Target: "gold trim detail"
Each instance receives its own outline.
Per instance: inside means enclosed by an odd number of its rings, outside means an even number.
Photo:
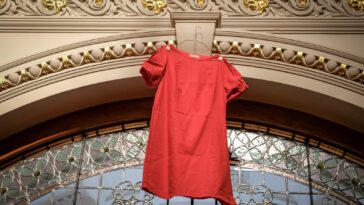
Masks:
[[[302,8],[307,7],[309,4],[309,0],[296,0],[297,5]]]
[[[104,4],[104,0],[95,0],[95,5],[98,7],[102,6]]]
[[[348,5],[356,11],[363,11],[364,13],[364,0],[347,0]]]
[[[4,7],[6,3],[7,0],[0,0],[0,8]]]
[[[267,8],[269,7],[269,3],[268,0],[243,0],[243,3],[246,8],[252,11],[257,11],[258,15],[259,14],[263,13],[266,9]]]
[[[142,3],[145,8],[151,11],[154,11],[155,14],[159,14],[163,9],[164,8],[168,7],[167,6],[166,0],[142,0]]]
[[[201,7],[206,4],[206,0],[196,0],[196,5],[200,7]]]
[[[321,56],[317,56],[299,51],[292,51],[278,47],[271,47],[259,44],[250,44],[239,42],[225,42],[231,45],[222,49],[219,45],[221,41],[213,40],[213,53],[218,53],[226,55],[233,55],[248,56],[262,59],[280,61],[284,63],[293,64],[322,71],[334,75],[342,77],[357,83],[364,84],[364,70],[339,62],[334,61]],[[89,50],[81,52],[74,56],[70,55],[60,57],[51,61],[44,62],[21,70],[5,76],[0,76],[0,92],[9,88],[17,86],[27,81],[35,80],[42,76],[52,73],[81,66],[86,64],[95,63],[120,58],[133,56],[150,55],[154,53],[157,49],[156,42],[144,42],[144,49],[135,48],[135,44],[128,44],[102,48],[93,51]],[[172,39],[167,42],[162,42],[171,45],[176,45]]]
[[[66,0],[42,0],[42,5],[49,10],[56,10],[56,12],[59,12],[61,9],[62,8],[66,6]]]

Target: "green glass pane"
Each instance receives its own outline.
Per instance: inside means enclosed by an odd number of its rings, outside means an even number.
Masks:
[[[318,151],[314,149],[309,149],[310,153],[310,159],[311,159],[313,163],[311,164],[319,164],[317,163],[321,162],[321,158]]]
[[[270,165],[275,165],[282,161],[283,157],[282,154],[278,153],[278,154],[271,155],[269,159]]]
[[[85,169],[89,167],[90,163],[86,163],[88,162],[83,160],[77,159],[74,161],[74,167],[75,165],[78,169],[79,168],[81,164],[81,169]]]
[[[55,159],[56,161],[60,161],[63,162],[67,161],[68,157],[68,155],[60,151],[60,152],[57,153]]]
[[[109,138],[107,142],[106,145],[108,147],[114,148],[116,145],[118,141],[118,138],[114,136],[110,137]]]
[[[263,137],[259,136],[255,138],[254,138],[252,142],[252,143],[254,147],[259,146],[265,144],[265,141]]]
[[[91,141],[90,144],[91,149],[95,150],[100,151],[103,146],[103,144],[99,142],[95,141]]]
[[[281,140],[277,139],[275,139],[274,142],[273,146],[279,151],[281,151],[281,152],[286,150],[286,149],[283,142]]]
[[[6,195],[12,198],[18,198],[24,196],[24,193],[22,191],[15,189],[8,189],[6,193]]]
[[[325,168],[329,169],[332,168],[336,168],[338,166],[339,160],[337,159],[332,158],[327,160],[323,163],[325,164]]]
[[[47,160],[40,158],[37,160],[36,167],[35,169],[37,170],[41,170],[46,166],[47,162]]]
[[[32,177],[30,181],[28,182],[27,187],[31,189],[35,189],[37,187],[38,183],[38,177]]]
[[[60,171],[63,173],[67,173],[65,174],[69,173],[69,172],[71,169],[73,165],[70,163],[65,163],[63,167]]]
[[[128,134],[126,137],[127,141],[132,142],[130,143],[135,143],[139,140],[138,139],[135,135],[131,134]]]
[[[112,159],[116,161],[120,159],[121,153],[117,151],[113,150],[112,150],[108,152],[108,154],[110,157]]]
[[[356,199],[360,198],[364,198],[364,189],[360,186],[355,186],[354,189],[354,194],[355,198],[358,198]]]
[[[314,165],[310,165],[310,168],[311,176],[315,174],[319,171],[318,167]]]
[[[98,153],[95,157],[94,155],[93,159],[97,164],[102,164],[104,161],[106,157],[106,155],[105,154],[100,152],[101,153]]]
[[[22,176],[32,176],[33,174],[33,170],[27,167],[23,167],[17,170],[20,174]]]
[[[5,195],[1,195],[0,193],[0,205],[6,204],[5,203]]]
[[[291,155],[303,154],[301,153],[305,151],[305,147],[301,146],[293,146],[293,147],[289,149],[288,153]]]
[[[135,145],[132,145],[127,151],[127,159],[131,159],[136,157],[140,152],[141,151],[139,147]]]
[[[12,177],[8,176],[4,176],[0,185],[2,186],[0,187],[8,187],[12,182]]]
[[[285,161],[286,163],[286,167],[291,171],[295,171],[297,169],[298,165],[298,163],[293,157],[289,156],[288,156]]]
[[[43,180],[48,182],[54,179],[54,175],[52,173],[44,172],[45,173],[41,173],[40,178]]]
[[[82,150],[82,148],[78,146],[77,146],[73,147],[73,148],[71,152],[71,155],[76,157],[80,155]]]
[[[347,166],[349,167],[346,167],[344,171],[345,171],[346,175],[350,178],[358,178],[358,177],[355,167],[351,166]]]
[[[256,148],[254,148],[249,151],[250,155],[254,161],[259,162],[259,161],[262,157],[263,156],[260,150]]]
[[[235,151],[234,153],[239,157],[243,157],[247,154],[248,150],[247,148],[242,146],[243,147],[238,147]]]
[[[352,187],[353,185],[351,181],[352,180],[340,180],[336,185],[338,186],[334,188],[336,188],[340,190],[346,190]]]
[[[300,176],[304,177],[308,177],[309,173],[308,175],[308,166],[305,166],[305,167],[301,169],[298,173]]]
[[[320,172],[320,178],[322,182],[328,182],[332,180],[332,176],[330,172],[327,170],[323,170],[321,171]]]

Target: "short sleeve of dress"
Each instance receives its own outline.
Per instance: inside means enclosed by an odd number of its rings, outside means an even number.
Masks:
[[[227,102],[231,101],[236,98],[248,88],[248,86],[245,82],[243,78],[237,70],[228,62],[224,59],[225,64],[224,65],[224,87],[226,95],[227,101]]]
[[[142,74],[144,80],[149,87],[154,87],[158,86],[163,76],[164,71],[166,66],[167,56],[167,52],[166,45],[163,45],[154,53],[144,62],[143,63],[140,69],[140,73]]]

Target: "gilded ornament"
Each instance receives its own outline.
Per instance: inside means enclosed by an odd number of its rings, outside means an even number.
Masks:
[[[151,11],[154,11],[156,15],[157,14],[161,12],[163,8],[166,8],[167,6],[166,0],[143,0],[142,3],[144,7]]]
[[[348,5],[354,9],[356,11],[363,11],[364,13],[364,0],[347,0]]]
[[[296,55],[294,60],[295,64],[301,64],[302,62],[303,52],[298,51]]]
[[[63,56],[62,59],[62,63],[64,68],[70,68],[72,65],[69,58],[67,57],[69,56]]]
[[[282,49],[278,47],[277,47],[274,54],[274,59],[278,61],[283,59],[282,58],[282,56],[281,58],[282,54]]]
[[[205,5],[206,1],[204,0],[197,0],[196,2],[197,6],[201,7],[201,6]]]
[[[9,83],[8,82],[4,77],[0,77],[0,88],[2,89],[6,89],[7,88]]]
[[[42,0],[42,5],[46,8],[50,10],[54,10],[55,9],[58,13],[61,9],[61,8],[66,6],[66,0]]]
[[[296,1],[298,6],[301,7],[307,7],[309,3],[309,0],[298,0]]]
[[[252,49],[254,49],[252,53],[255,57],[259,57],[261,54],[260,55],[261,48],[260,44],[254,44],[254,48]]]
[[[269,4],[268,0],[243,0],[243,3],[245,7],[253,11],[257,11],[258,14],[260,14],[264,12],[266,8],[270,7],[269,6]]]
[[[33,173],[33,176],[36,177],[40,176],[40,171],[39,170],[35,170]]]
[[[4,7],[6,3],[6,0],[0,0],[0,8]]]
[[[316,65],[316,66],[318,69],[322,69],[324,66],[325,62],[325,58],[323,57],[319,57],[318,61]]]
[[[95,0],[95,5],[98,7],[102,6],[104,2],[104,0]]]
[[[0,187],[0,194],[3,195],[5,194],[7,190],[5,189],[7,188]]]

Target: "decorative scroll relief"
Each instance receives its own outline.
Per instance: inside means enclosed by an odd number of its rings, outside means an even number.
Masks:
[[[280,17],[302,17],[306,16],[319,17],[341,17],[364,16],[364,0],[344,0],[340,1],[332,0],[235,0],[161,0],[66,0],[0,0],[0,15],[15,16],[42,16],[46,15],[65,16],[105,16],[109,17],[114,16],[143,16],[156,15],[168,17],[168,11],[218,11],[222,12],[222,16],[234,15],[235,16],[257,16]]]
[[[9,88],[17,86],[25,82],[37,79],[48,74],[61,71],[65,69],[75,68],[86,64],[93,63],[131,56],[148,55],[156,51],[159,46],[166,44],[166,42],[150,42],[146,43],[141,43],[121,45],[117,45],[112,47],[108,47],[65,56],[42,63],[26,68],[14,73],[4,76],[5,77],[0,76],[0,92]],[[213,53],[247,56],[275,61],[279,61],[290,64],[294,64],[306,67],[311,69],[320,70],[327,73],[345,78],[357,83],[364,84],[364,72],[362,69],[344,64],[321,56],[317,56],[307,53],[269,46],[263,46],[259,44],[254,44],[234,42],[227,42],[223,41],[219,42],[215,40],[213,47]],[[174,45],[174,41],[172,40],[167,43]]]

